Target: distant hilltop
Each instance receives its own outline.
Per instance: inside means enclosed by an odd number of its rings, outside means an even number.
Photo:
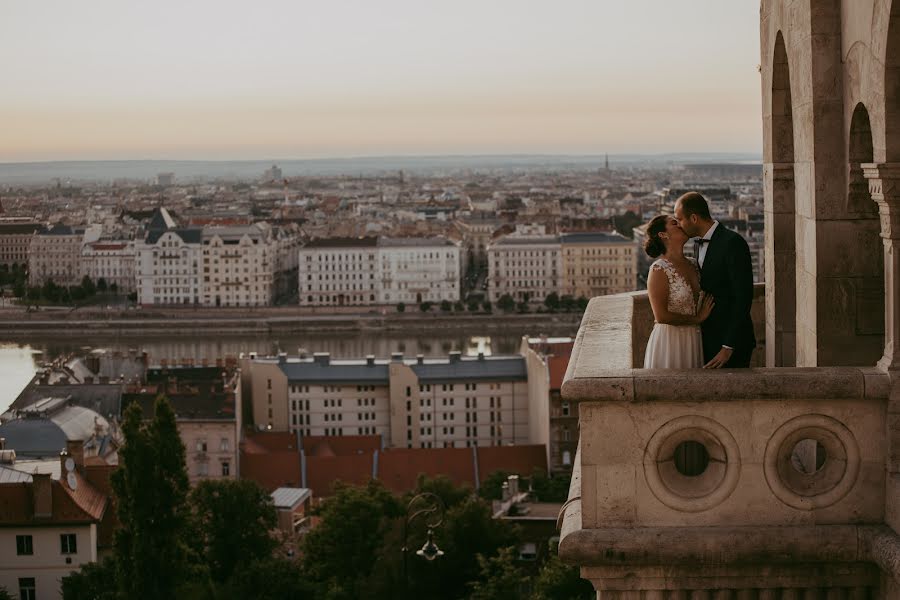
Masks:
[[[0,163],[0,185],[18,185],[60,182],[100,183],[124,180],[154,182],[160,173],[171,173],[178,182],[202,180],[251,180],[260,178],[275,163],[286,177],[309,176],[368,176],[403,170],[410,173],[430,175],[447,174],[464,170],[482,171],[499,170],[544,170],[595,169],[604,165],[606,155],[449,155],[445,156],[400,156],[283,160],[246,160],[224,161],[190,160],[143,160],[73,161]],[[668,154],[609,154],[609,165],[614,168],[643,167],[664,167],[670,165],[700,163],[761,163],[761,156],[750,153],[672,153]]]

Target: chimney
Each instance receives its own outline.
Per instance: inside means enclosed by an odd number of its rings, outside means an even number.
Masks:
[[[371,367],[375,365],[375,356],[373,355],[367,355],[366,358],[366,366]]]
[[[327,353],[320,353],[318,352],[313,354],[313,359],[315,363],[324,366],[328,366],[330,363],[330,354],[326,352]]]
[[[52,486],[51,475],[48,473],[34,473],[32,476],[33,513],[35,518],[48,518],[52,516]]]
[[[481,361],[485,360],[485,357],[484,352],[479,352],[477,357],[479,361]]]
[[[519,492],[519,475],[509,475],[507,480],[508,484],[508,488],[510,496],[514,498]]]
[[[78,470],[82,470],[84,466],[84,443],[79,440],[67,440],[66,445],[66,451],[67,455],[72,457]],[[62,467],[65,467],[64,463]]]
[[[510,499],[511,495],[510,496],[509,482],[504,482],[501,487],[501,502],[505,502]]]
[[[417,364],[421,365],[424,364],[424,355],[422,354],[417,354],[416,358],[417,360]]]
[[[460,361],[461,359],[461,352],[459,351],[451,351],[449,354],[449,362],[451,363],[455,363]]]
[[[391,355],[391,362],[402,362],[403,360],[403,353],[401,352],[393,352]]]

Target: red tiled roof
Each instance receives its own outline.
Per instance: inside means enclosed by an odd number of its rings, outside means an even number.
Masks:
[[[33,498],[32,483],[23,482],[0,485],[0,525],[25,525],[55,523],[90,523],[100,521],[104,515],[108,500],[107,496],[101,493],[88,483],[80,474],[76,474],[77,488],[74,492],[58,481],[51,481],[51,517],[35,518],[33,514]]]
[[[552,355],[548,357],[550,385],[550,390],[560,390],[563,382],[570,358],[569,354],[561,356]]]
[[[332,454],[342,456],[364,453],[371,453],[381,448],[381,438],[377,435],[351,435],[349,436],[306,436],[302,438],[302,446],[305,453],[312,456]]]
[[[241,477],[254,481],[268,491],[272,491],[279,487],[301,487],[301,475],[300,454],[295,451],[285,451],[250,453],[244,447],[241,452]]]
[[[340,456],[306,456],[306,486],[313,491],[313,495],[319,497],[332,495],[334,483],[340,481],[354,485],[365,485],[372,477],[374,455],[371,451],[363,454]]]
[[[475,481],[474,454],[471,448],[437,448],[433,449],[421,448],[408,449],[402,448],[394,448],[383,451],[379,456],[378,477],[388,489],[400,493],[415,489],[418,477],[421,473],[431,478],[440,475],[447,477],[456,484],[474,487]]]
[[[530,475],[537,467],[547,472],[547,457],[544,445],[521,445],[513,446],[479,447],[478,452],[479,477],[481,481],[485,481],[494,471],[503,471],[525,475]]]
[[[243,450],[248,453],[255,454],[280,451],[296,451],[297,447],[297,436],[289,432],[271,432],[267,431],[246,434],[243,446]]]

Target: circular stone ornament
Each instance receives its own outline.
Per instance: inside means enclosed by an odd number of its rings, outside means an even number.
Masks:
[[[819,414],[799,416],[789,420],[776,430],[767,444],[764,459],[764,472],[767,483],[774,495],[786,505],[802,510],[810,510],[831,506],[845,496],[853,487],[859,474],[860,462],[859,448],[855,437],[845,425],[831,417]],[[823,448],[825,456],[824,463],[814,473],[806,473],[796,468],[798,458],[794,456],[795,447],[803,440],[813,440]]]
[[[676,418],[666,423],[653,434],[645,450],[643,463],[646,480],[651,491],[658,500],[668,507],[681,512],[699,512],[711,509],[725,500],[734,490],[740,477],[740,454],[736,441],[729,431],[718,422],[703,416],[691,415]],[[696,474],[684,475],[676,464],[676,450],[687,442],[701,444],[706,450],[706,467]]]

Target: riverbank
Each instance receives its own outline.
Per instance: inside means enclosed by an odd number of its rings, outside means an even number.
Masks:
[[[476,330],[487,334],[515,329],[534,333],[553,333],[562,330],[577,330],[581,317],[580,313],[478,314],[464,313],[341,313],[303,313],[291,308],[267,308],[250,310],[230,309],[182,309],[127,311],[85,312],[62,310],[44,310],[33,312],[9,309],[0,311],[0,338],[19,339],[32,336],[69,338],[84,337],[160,336],[183,337],[219,335],[234,335],[271,336],[309,333],[382,332],[400,332],[412,334],[425,334],[435,331]]]

